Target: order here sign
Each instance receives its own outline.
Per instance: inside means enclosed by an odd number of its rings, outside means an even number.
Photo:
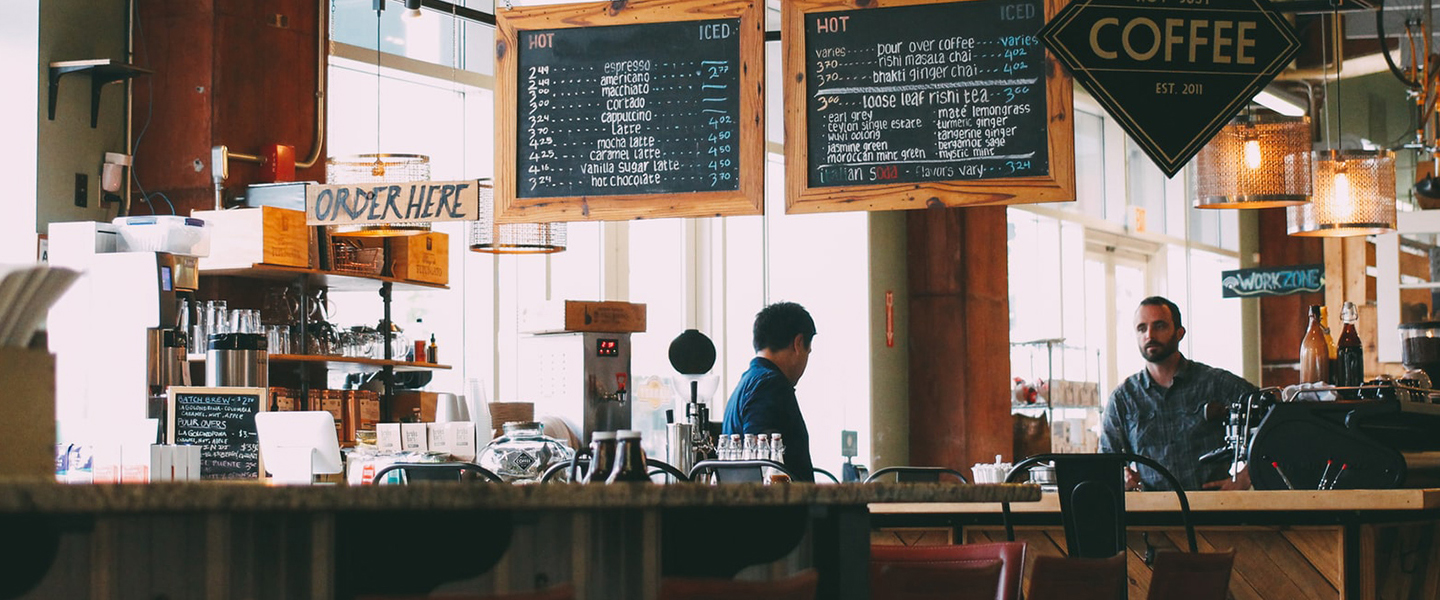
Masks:
[[[428,222],[474,220],[478,218],[478,196],[479,182],[475,180],[458,181],[423,181],[399,183],[375,183],[308,185],[306,191],[306,225],[375,224],[424,221]]]

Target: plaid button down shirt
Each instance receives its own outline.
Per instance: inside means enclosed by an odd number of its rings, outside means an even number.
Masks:
[[[1169,388],[1160,387],[1145,369],[1128,378],[1112,392],[1104,412],[1100,445],[1101,452],[1128,452],[1152,458],[1172,472],[1186,490],[1199,490],[1203,484],[1229,477],[1229,462],[1220,460],[1203,465],[1198,460],[1201,455],[1225,445],[1223,421],[1205,421],[1205,405],[1210,402],[1228,402],[1256,389],[1251,383],[1227,371],[1185,359]],[[1168,490],[1171,486],[1150,467],[1139,465],[1137,470],[1145,490]]]

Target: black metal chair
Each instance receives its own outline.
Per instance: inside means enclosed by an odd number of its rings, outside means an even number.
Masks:
[[[815,479],[818,484],[822,475],[832,483],[840,484],[840,480],[835,475],[824,469],[816,467],[812,469],[816,477]]]
[[[499,476],[485,468],[469,462],[445,462],[443,463],[394,463],[383,468],[374,475],[373,482],[378,485],[386,485],[385,476],[392,472],[398,471],[401,475],[401,484],[417,481],[479,481],[497,483],[505,483]]]
[[[1068,554],[1072,558],[1103,559],[1112,557],[1125,550],[1125,509],[1124,468],[1128,463],[1135,462],[1151,467],[1169,482],[1179,498],[1182,519],[1191,553],[1197,552],[1196,535],[1191,521],[1188,498],[1178,480],[1159,463],[1147,457],[1124,453],[1100,454],[1042,454],[1029,457],[1015,464],[1005,479],[1005,483],[1014,483],[1037,463],[1054,461]],[[1007,540],[1014,541],[1014,531],[1009,503],[1001,503]]]
[[[875,471],[866,478],[865,483],[876,481],[888,474],[894,473],[897,482],[927,483],[937,483],[941,481],[942,475],[948,474],[956,477],[963,483],[969,483],[968,479],[958,470],[945,467],[911,466],[890,466]]]
[[[686,482],[690,481],[689,477],[677,468],[665,462],[652,458],[646,457],[649,476],[653,477],[657,475],[667,475],[674,478],[678,482]],[[588,467],[589,457],[581,455],[574,459],[564,460],[551,465],[544,473],[539,481],[543,483],[551,482],[562,474],[568,474],[573,464],[577,461],[583,466]]]
[[[764,483],[764,469],[770,468],[782,473],[787,477],[792,476],[782,463],[763,459],[751,459],[749,460],[706,460],[696,463],[689,472],[689,480],[694,481],[701,481],[700,477],[707,475],[714,475],[716,482],[725,484],[736,483]]]

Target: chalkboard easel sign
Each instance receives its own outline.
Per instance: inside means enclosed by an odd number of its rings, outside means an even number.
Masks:
[[[255,414],[267,408],[268,389],[262,388],[227,387],[170,387],[168,391],[167,440],[170,444],[195,445],[201,447],[201,479],[258,479],[264,471],[260,457]]]
[[[635,0],[526,7],[497,11],[496,218],[498,222],[540,222],[761,214],[763,210],[763,20],[754,0]]]
[[[787,213],[1074,201],[1075,197],[1072,80],[1047,54],[1037,35],[1046,20],[1058,12],[1065,0],[798,0],[784,3]]]

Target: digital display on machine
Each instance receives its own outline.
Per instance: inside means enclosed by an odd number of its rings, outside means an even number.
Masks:
[[[161,290],[166,292],[173,291],[172,276],[171,267],[167,266],[160,266],[160,280]]]
[[[597,339],[596,352],[597,356],[602,357],[614,357],[619,356],[618,339]]]

